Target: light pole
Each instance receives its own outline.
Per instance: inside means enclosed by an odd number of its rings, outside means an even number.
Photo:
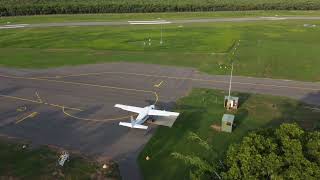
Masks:
[[[233,58],[237,49],[240,44],[240,39],[237,44],[236,43],[233,53],[232,51],[231,63],[232,61],[231,67],[231,71],[229,83],[229,89],[228,96],[228,100],[230,100],[231,89],[232,85],[233,71],[233,67],[234,63],[233,60],[234,60]]]
[[[163,40],[162,37],[163,39],[162,30],[162,23],[161,25],[161,38],[160,43],[162,46]]]
[[[232,77],[233,73],[233,63],[232,61],[231,72],[229,83],[229,87],[228,100],[230,100],[231,89],[232,83],[232,79],[233,75]]]
[[[160,29],[161,33],[160,34],[161,38],[160,41],[160,45],[164,44],[163,43],[163,32],[162,28],[163,30],[162,24],[164,23],[160,23]],[[160,20],[162,19],[160,18],[156,18]]]

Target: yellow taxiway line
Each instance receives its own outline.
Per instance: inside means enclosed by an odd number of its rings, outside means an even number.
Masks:
[[[228,81],[210,80],[194,78],[182,77],[169,76],[161,75],[146,74],[140,73],[136,73],[118,72],[100,72],[96,73],[90,73],[76,74],[72,74],[63,76],[59,76],[45,77],[50,79],[55,78],[75,77],[82,76],[101,75],[106,74],[119,74],[132,75],[150,77],[163,78],[181,80],[187,80],[204,82],[213,83],[223,83],[227,84],[229,83]],[[315,88],[311,88],[295,86],[276,85],[270,84],[255,83],[243,82],[233,82],[233,84],[248,85],[260,86],[269,87],[285,88],[292,89],[306,90],[319,91],[320,89]]]
[[[16,110],[17,112],[21,112],[26,111],[27,107],[25,106],[20,106],[22,107],[18,107]]]
[[[0,93],[0,97],[1,97],[17,100],[24,101],[40,104],[42,104],[55,107],[63,108],[63,107],[67,109],[78,111],[83,111],[83,110],[76,108],[75,108],[64,106],[59,105],[50,103],[42,102],[37,101],[29,99],[19,97],[6,95],[1,95]]]
[[[75,119],[87,121],[100,122],[104,122],[116,120],[126,119],[132,117],[130,116],[135,116],[135,114],[130,115],[126,116],[122,116],[114,118],[100,119],[99,119],[83,118],[72,115],[66,112],[64,108],[62,108],[63,113],[67,116],[71,117]]]
[[[86,83],[77,82],[67,81],[60,80],[48,79],[32,77],[22,77],[16,76],[0,75],[0,77],[7,78],[17,79],[32,80],[42,81],[51,82],[61,83],[65,84],[78,85],[87,86],[103,88],[114,89],[119,90],[130,91],[143,92],[147,93],[151,93],[154,91],[144,90],[128,88],[119,87],[103,85],[94,84]]]
[[[42,81],[51,82],[67,84],[76,85],[84,86],[97,87],[102,88],[113,89],[127,91],[133,91],[137,92],[150,93],[154,94],[156,92],[154,91],[148,90],[144,90],[129,88],[118,87],[112,86],[102,85],[86,83],[76,82],[69,81],[57,80],[51,79],[47,79],[32,77],[22,77],[16,76],[0,75],[0,77],[7,78],[18,79],[33,80]]]
[[[146,93],[150,93],[154,94],[155,98],[154,106],[157,102],[158,102],[159,98],[158,94],[154,91],[144,90],[135,89],[118,87],[102,85],[92,84],[87,83],[73,82],[60,80],[48,79],[32,77],[22,77],[16,76],[0,75],[0,77],[7,78],[17,79],[34,80],[51,82],[68,84],[75,85],[87,86],[103,88],[115,89],[119,90],[130,91],[141,92]],[[104,119],[90,119],[78,117],[71,115],[65,111],[65,109],[81,111],[83,111],[83,110],[75,108],[68,107],[55,104],[47,103],[42,101],[38,93],[36,91],[36,96],[38,97],[38,101],[23,98],[19,97],[4,95],[0,95],[0,97],[10,98],[12,99],[26,101],[34,103],[43,104],[47,105],[61,108],[64,114],[70,117],[81,120],[94,121],[99,122],[103,122],[113,120],[118,120],[128,118],[133,115],[126,116],[114,118]]]
[[[159,99],[159,97],[157,93],[158,92],[153,92],[156,98],[156,99],[153,105],[156,105]]]
[[[42,103],[43,102],[38,93],[39,92],[35,92],[36,95],[38,99],[38,101]]]
[[[34,112],[30,114],[29,115],[24,117],[17,121],[16,122],[15,124],[17,124],[23,121],[28,118],[32,118],[36,116],[38,113],[39,112]]]
[[[154,87],[155,87],[159,88],[163,83],[163,81],[162,81],[159,83],[154,85]]]
[[[1,95],[0,96],[1,97],[10,98],[12,99],[24,101],[40,104],[48,105],[51,106],[61,108],[63,113],[67,116],[71,117],[75,119],[89,121],[100,122],[104,122],[108,121],[126,119],[132,117],[130,116],[134,116],[137,114],[130,114],[130,115],[113,118],[101,119],[95,119],[83,118],[72,115],[66,112],[66,109],[71,110],[80,111],[84,111],[82,110],[77,108],[73,108],[65,106],[49,103],[41,102],[28,99],[13,96]],[[16,124],[17,124],[28,118],[33,117],[39,113],[34,112],[34,113],[31,114],[17,121]],[[158,100],[158,96],[156,92],[155,91],[155,95],[156,99],[155,102],[156,104]]]
[[[136,116],[136,114],[132,114],[125,116],[113,118],[101,119],[84,118],[78,117],[70,114],[65,111],[65,108],[62,107],[62,110],[65,115],[71,117],[75,119],[87,121],[102,122],[112,121],[116,120],[120,120],[130,118],[132,116]],[[156,98],[154,104],[154,105],[158,102],[159,98],[158,94],[155,91],[154,94]]]

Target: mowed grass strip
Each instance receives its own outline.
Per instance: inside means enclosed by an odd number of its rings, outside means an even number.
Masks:
[[[212,74],[226,74],[227,70],[220,69],[221,65],[230,66],[231,50],[237,41],[241,40],[240,45],[232,59],[235,60],[235,75],[275,78],[309,81],[320,81],[320,62],[318,58],[320,54],[320,24],[316,21],[297,21],[275,22],[218,23],[212,24],[173,24],[163,26],[163,38],[164,44],[160,45],[160,26],[149,25],[135,26],[97,27],[75,27],[28,29],[19,29],[1,30],[0,43],[0,65],[4,66],[32,68],[41,68],[57,66],[84,64],[102,62],[116,62],[123,61],[194,67],[204,72]],[[317,25],[312,27],[305,24]]]
[[[307,105],[291,99],[273,96],[257,95],[242,93],[234,93],[233,95],[240,97],[240,107],[235,113],[235,122],[236,126],[232,133],[219,132],[210,127],[213,125],[221,125],[221,119],[224,113],[230,113],[225,111],[223,106],[224,96],[228,93],[222,91],[202,89],[194,89],[190,95],[181,99],[177,102],[176,111],[182,112],[172,128],[164,127],[159,127],[154,135],[139,156],[139,163],[145,179],[189,179],[189,173],[190,167],[188,167],[182,162],[173,158],[170,154],[176,152],[186,155],[193,155],[217,164],[222,160],[228,146],[232,143],[236,143],[240,141],[242,137],[250,131],[261,128],[276,127],[283,123],[297,123],[306,129],[320,128],[320,111],[314,111]],[[187,138],[189,132],[194,132],[209,143],[213,148],[213,152],[207,152],[200,146],[196,143],[192,142]],[[148,155],[150,160],[145,160]]]
[[[230,70],[226,69],[220,69],[217,62],[224,62],[225,58],[225,55],[215,55],[196,53],[176,53],[160,52],[156,53],[154,52],[110,51],[97,50],[51,49],[36,49],[14,48],[0,48],[0,66],[24,68],[43,68],[65,66],[70,66],[86,64],[116,62],[148,63],[164,65],[168,65],[184,67],[195,67],[201,69],[208,69],[208,66],[214,66],[215,73],[220,74],[225,74]],[[195,59],[199,59],[197,63],[194,63]]]
[[[226,25],[214,27],[210,26],[186,25],[163,25],[163,37],[164,45],[160,45],[161,31],[161,27],[158,25],[129,25],[127,26],[111,26],[107,27],[103,26],[87,27],[62,27],[40,28],[14,29],[1,30],[0,44],[0,48],[42,48],[77,49],[82,49],[135,51],[155,51],[175,52],[177,51],[184,52],[225,53],[233,44],[234,40],[239,38],[238,32],[228,28],[231,25]]]

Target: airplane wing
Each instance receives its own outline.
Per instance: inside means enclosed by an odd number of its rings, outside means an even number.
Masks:
[[[138,113],[142,112],[144,108],[137,107],[124,105],[120,104],[115,104],[117,105],[113,106],[127,111]]]
[[[149,110],[148,115],[155,116],[179,116],[179,113],[175,112],[164,111],[160,110]]]

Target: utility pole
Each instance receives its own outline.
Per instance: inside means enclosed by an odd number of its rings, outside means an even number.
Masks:
[[[160,45],[162,45],[163,41],[163,36],[162,27],[162,23],[161,25],[161,36]]]
[[[231,72],[229,83],[229,87],[228,100],[230,100],[230,97],[232,84],[233,70],[233,63],[232,61]]]
[[[233,72],[234,60],[233,58],[237,49],[240,44],[240,39],[235,46],[233,53],[232,51],[231,64],[232,62],[231,67],[231,71],[229,83],[229,89],[228,96],[228,100],[230,100],[231,91],[232,85]]]
[[[162,28],[163,23],[160,23],[160,32],[161,30],[160,35],[161,35],[160,44],[161,46],[163,43],[163,26]],[[160,18],[156,18],[160,20],[162,19]]]

